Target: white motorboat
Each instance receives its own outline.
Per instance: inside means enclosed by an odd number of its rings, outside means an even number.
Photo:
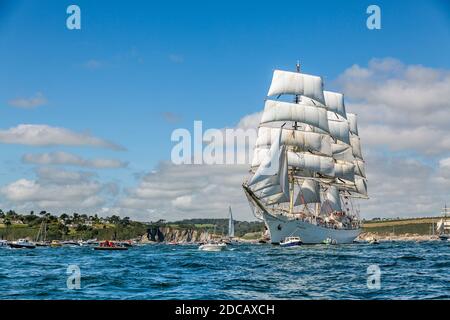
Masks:
[[[323,242],[323,244],[330,245],[335,245],[337,244],[337,240],[335,239],[330,238],[326,238]]]
[[[302,243],[301,239],[298,237],[286,237],[281,243],[280,241],[280,246],[283,247],[297,247],[301,245]]]
[[[19,239],[19,240],[11,242],[9,245],[11,248],[17,248],[32,249],[36,248],[36,245],[28,240],[26,239]]]
[[[224,243],[205,243],[207,244],[200,245],[198,249],[204,251],[221,251],[226,249],[227,247],[228,246]]]

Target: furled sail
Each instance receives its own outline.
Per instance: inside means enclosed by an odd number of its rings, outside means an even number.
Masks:
[[[280,144],[295,147],[300,150],[330,156],[332,155],[331,146],[331,140],[330,135],[313,132],[293,130],[294,129],[284,129],[283,127]],[[270,147],[276,137],[277,128],[264,127],[260,127],[258,131],[258,136],[254,147],[262,149]]]
[[[301,103],[298,104],[280,101],[266,100],[265,107],[261,120],[261,124],[265,124],[280,121],[292,121],[304,123],[318,128],[326,132],[329,132],[327,115],[327,110],[323,108]]]
[[[325,103],[327,110],[334,112],[345,118],[347,118],[346,110],[345,109],[344,98],[343,94],[335,92],[327,91],[323,91],[324,95]]]
[[[297,194],[295,197],[294,206],[301,205],[303,205],[311,203],[320,203],[321,199],[320,198],[320,186],[318,181],[314,180],[305,180],[300,187],[297,192]]]
[[[321,77],[295,72],[290,72],[279,70],[275,70],[273,74],[272,82],[267,96],[276,96],[284,94],[297,95],[302,95],[313,99],[323,104],[325,104],[323,92],[323,85]]]

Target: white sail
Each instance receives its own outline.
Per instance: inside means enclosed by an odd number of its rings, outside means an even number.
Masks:
[[[355,159],[355,174],[360,176],[364,178],[366,178],[365,165],[364,161],[357,159]]]
[[[268,151],[265,156],[261,158],[261,162],[258,164],[259,166],[255,173],[248,183],[248,186],[251,186],[268,178],[278,174],[280,166],[280,155],[281,157],[280,147],[281,129],[277,129],[278,131],[278,136],[275,140],[271,147]]]
[[[318,182],[314,180],[305,180],[302,184],[300,188],[298,189],[297,194],[295,197],[294,206],[301,205],[303,205],[311,203],[320,203],[321,199],[320,198],[320,186]]]
[[[289,201],[289,185],[288,168],[286,146],[280,146],[281,136],[281,128],[276,130],[277,135],[274,142],[268,151],[266,148],[267,153],[263,156],[258,168],[253,176],[248,183],[248,186],[255,186],[257,190],[253,189],[254,192],[258,192],[258,196],[262,199],[269,198],[265,200],[269,203],[279,203]]]
[[[265,198],[264,200],[267,205],[274,205],[284,203],[289,203],[289,197],[284,193],[279,193],[272,196]]]
[[[340,115],[345,118],[347,118],[346,110],[345,109],[344,98],[343,94],[335,92],[327,91],[323,91],[324,95],[325,103],[327,110],[334,112]]]
[[[331,139],[330,135],[313,132],[303,131],[299,131],[291,129],[286,129],[282,128],[281,143],[283,145],[295,147],[303,151],[308,151],[324,155],[330,156],[332,155],[331,146]],[[277,128],[264,127],[260,127],[255,145],[256,148],[269,148],[273,142]]]
[[[355,184],[356,192],[360,195],[367,197],[368,196],[367,187],[367,180],[359,176],[355,175]]]
[[[332,157],[336,160],[352,163],[356,160],[355,159],[353,155],[353,149],[349,146],[345,144],[341,143],[337,143],[337,144],[334,143],[331,145],[332,149]]]
[[[336,186],[332,186],[330,187],[329,187],[325,194],[325,200],[322,205],[326,211],[330,212],[337,211],[342,211],[341,203],[340,198],[339,190]]]
[[[349,124],[350,132],[356,135],[358,135],[358,130],[357,123],[356,114],[352,113],[347,113],[347,119]]]
[[[318,128],[326,132],[329,132],[327,115],[327,112],[325,108],[308,105],[300,103],[298,104],[280,101],[266,100],[265,107],[261,120],[261,124],[265,124],[273,122],[284,121],[294,121],[304,123]]]
[[[352,163],[341,162],[337,162],[336,164],[335,162],[335,177],[344,180],[351,182],[355,181],[355,172],[354,174],[355,168],[354,170],[355,165]]]
[[[290,202],[289,178],[288,175],[288,167],[286,153],[285,148],[283,145],[281,148],[280,165],[279,170],[277,175],[278,179],[278,184],[274,185],[262,190],[259,194],[260,199],[264,199],[267,204],[278,204],[288,202]]]
[[[441,220],[437,222],[436,228],[438,232],[443,232],[444,230],[444,219],[441,219]]]
[[[287,157],[288,161],[288,165],[295,168],[325,175],[329,177],[335,177],[334,162],[333,158],[329,157],[322,156],[299,152],[288,152]]]
[[[275,185],[279,185],[279,179],[278,175],[279,174],[268,177],[267,179],[262,180],[262,181],[252,185],[252,190],[255,192],[257,192]]]
[[[323,104],[325,103],[324,99],[323,90],[323,85],[321,77],[295,72],[290,72],[279,70],[275,70],[273,74],[272,82],[267,96],[276,96],[284,94],[298,95],[302,95],[313,99]]]
[[[235,235],[234,226],[234,222],[231,207],[230,205],[229,210],[229,221],[228,232],[228,236],[229,238],[233,238]]]
[[[328,111],[327,114],[329,131],[331,136],[337,140],[347,144],[350,145],[349,126],[348,122],[344,118],[340,116],[335,113]]]
[[[352,148],[353,155],[357,158],[358,158],[362,160],[363,158],[361,149],[360,138],[356,135],[351,134],[350,141]]]

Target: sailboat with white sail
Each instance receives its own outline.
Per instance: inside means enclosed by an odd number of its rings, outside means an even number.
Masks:
[[[233,239],[235,236],[234,222],[232,212],[231,206],[229,206],[229,220],[228,233],[228,237],[229,239]]]
[[[448,218],[448,214],[450,214],[450,208],[449,208],[445,205],[441,213],[445,216],[437,223],[436,228],[437,226],[437,232],[439,232],[439,238],[442,240],[450,240],[450,218]]]
[[[361,231],[358,207],[355,202],[358,198],[367,198],[367,185],[364,160],[362,156],[360,139],[358,133],[356,114],[346,112],[343,93],[324,91],[321,77],[300,73],[300,66],[297,62],[297,72],[275,70],[268,94],[272,98],[266,99],[257,137],[249,178],[243,184],[244,191],[256,217],[264,221],[269,231],[272,244],[277,244],[289,237],[299,237],[304,244],[318,244],[329,238],[336,243],[352,243]],[[288,101],[279,98],[287,95],[293,97]]]

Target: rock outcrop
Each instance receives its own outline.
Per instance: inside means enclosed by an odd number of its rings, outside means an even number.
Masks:
[[[204,242],[210,240],[214,236],[205,230],[198,229],[180,228],[160,226],[154,226],[156,227],[151,227],[147,230],[147,234],[143,235],[140,241],[145,243],[152,242],[187,242],[185,243],[194,242]]]

